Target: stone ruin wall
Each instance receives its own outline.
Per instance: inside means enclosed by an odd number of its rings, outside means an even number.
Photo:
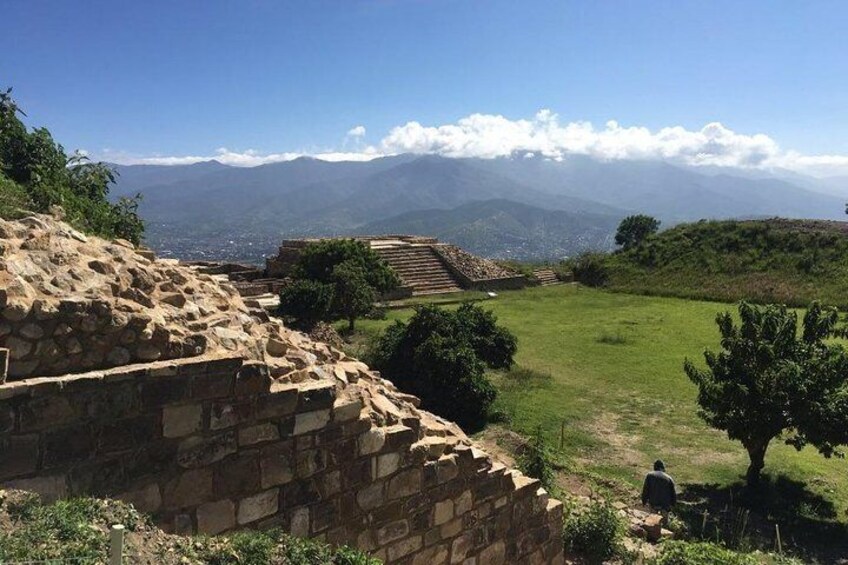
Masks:
[[[336,379],[345,381],[345,388],[324,379],[295,384],[274,382],[266,364],[231,356],[159,362],[62,377],[25,379],[0,385],[0,487],[37,491],[48,499],[87,494],[116,497],[133,503],[169,531],[217,533],[239,528],[279,526],[297,535],[357,546],[390,563],[418,564],[461,563],[475,565],[506,563],[562,563],[562,504],[548,497],[537,481],[501,466],[460,435],[430,425],[427,413],[412,417],[384,396],[369,393],[374,381],[363,364],[351,360],[335,368]]]

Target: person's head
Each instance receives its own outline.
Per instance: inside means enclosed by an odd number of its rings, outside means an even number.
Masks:
[[[657,471],[665,471],[665,466],[663,461],[661,460],[656,460],[654,463],[654,470]]]

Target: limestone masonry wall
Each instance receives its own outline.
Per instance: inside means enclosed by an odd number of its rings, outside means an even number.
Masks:
[[[384,381],[380,384],[362,363],[350,360],[338,362],[330,377],[296,383],[275,381],[265,363],[233,357],[198,357],[61,377],[28,379],[0,384],[0,486],[36,491],[49,499],[86,494],[115,497],[132,502],[171,531],[217,533],[243,527],[280,526],[297,535],[359,546],[390,563],[419,564],[458,563],[477,564],[562,562],[560,502],[550,499],[538,482],[495,462],[445,423],[424,412],[410,412],[409,401]]]

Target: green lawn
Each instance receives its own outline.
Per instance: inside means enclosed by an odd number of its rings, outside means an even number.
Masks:
[[[662,458],[678,482],[694,490],[713,483],[721,487],[739,482],[748,462],[741,445],[703,424],[696,414],[696,389],[686,378],[681,366],[686,357],[702,362],[703,349],[718,347],[718,332],[714,320],[717,312],[735,307],[728,304],[612,293],[568,285],[503,292],[497,298],[480,302],[519,337],[519,351],[516,359],[519,372],[492,375],[500,390],[500,403],[512,416],[511,427],[524,433],[541,424],[550,442],[559,447],[561,423],[565,422],[565,443],[560,455],[575,472],[612,481],[624,490],[631,486],[634,497],[643,475],[655,458]],[[848,460],[826,460],[810,449],[799,452],[778,442],[769,447],[765,472],[773,477],[781,476],[805,483],[810,492],[826,500],[814,504],[833,504],[831,517],[844,522],[848,511]],[[394,320],[409,317],[411,309],[390,310],[385,321],[363,320],[358,322],[359,333],[372,336]],[[811,509],[820,516],[829,513]]]

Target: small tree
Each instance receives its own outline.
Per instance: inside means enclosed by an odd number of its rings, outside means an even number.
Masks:
[[[807,444],[813,445],[827,458],[837,453],[836,447],[848,443],[848,358],[841,346],[825,343],[825,339],[834,333],[838,318],[835,310],[813,303],[804,317],[802,335],[798,337],[797,316],[782,306],[773,305],[758,307],[743,303],[739,307],[741,322],[738,327],[729,313],[720,313],[716,319],[722,338],[720,352],[705,351],[706,370],[698,369],[687,359],[684,366],[686,374],[699,388],[699,415],[711,426],[727,432],[729,438],[740,441],[748,452],[750,463],[746,476],[749,485],[758,484],[767,449],[771,441],[786,431],[791,434],[786,441],[798,449]]]
[[[615,237],[615,244],[622,246],[625,250],[639,245],[649,236],[657,232],[661,222],[650,216],[640,214],[629,216],[623,219],[619,225]]]
[[[280,314],[292,318],[305,327],[311,327],[316,321],[348,320],[350,330],[354,329],[355,319],[369,312],[378,295],[389,291],[398,286],[400,281],[394,270],[363,242],[350,239],[333,239],[316,242],[306,246],[293,269],[292,276],[298,283],[287,288],[281,294]]]
[[[348,260],[336,266],[333,271],[333,298],[331,302],[330,310],[334,317],[348,320],[348,330],[352,332],[355,327],[355,318],[370,313],[376,298],[376,290],[369,284],[367,274],[359,263]]]
[[[515,337],[506,330],[498,326],[493,315],[471,304],[465,304],[455,311],[446,310],[433,306],[420,306],[408,323],[397,322],[386,330],[370,351],[368,357],[369,363],[402,390],[420,397],[424,407],[470,430],[483,424],[496,395],[496,391],[485,375],[486,368],[509,368],[517,348]]]

